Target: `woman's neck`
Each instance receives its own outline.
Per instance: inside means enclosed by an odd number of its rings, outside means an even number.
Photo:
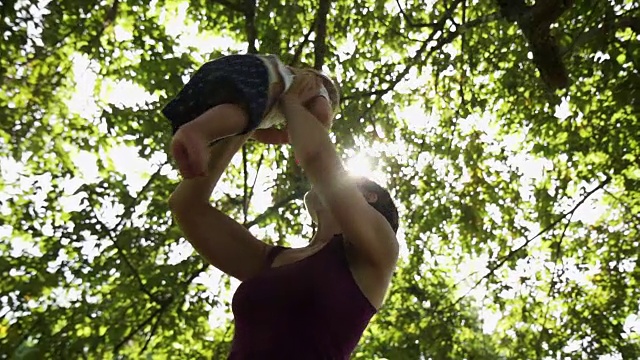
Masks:
[[[318,227],[308,246],[309,247],[322,246],[323,244],[327,243],[336,235],[342,232],[337,222],[331,217],[318,217],[323,220],[318,221]]]

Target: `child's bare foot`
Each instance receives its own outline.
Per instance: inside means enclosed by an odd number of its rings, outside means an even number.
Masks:
[[[237,105],[229,104],[222,104],[210,109],[192,121],[180,127],[173,137],[171,148],[172,154],[182,175],[186,178],[191,178],[199,176],[204,176],[206,174],[208,158],[208,146],[212,141],[237,134],[243,131],[248,122],[248,117],[245,111]]]
[[[193,127],[187,126],[191,124],[186,124],[179,129],[174,136],[172,141],[171,148],[172,154],[177,164],[178,169],[184,178],[191,178],[205,175],[206,171],[206,165],[208,152],[207,147],[208,142],[206,138]]]

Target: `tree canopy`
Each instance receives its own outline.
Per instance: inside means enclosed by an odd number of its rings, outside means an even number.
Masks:
[[[354,355],[355,359],[447,359],[640,358],[640,5],[632,0],[573,1],[534,0],[420,1],[410,0],[314,1],[198,0],[4,1],[0,5],[0,255],[0,357],[20,359],[225,358],[234,332],[229,299],[237,283],[206,265],[187,245],[169,212],[166,200],[179,180],[167,151],[172,131],[159,110],[201,64],[222,55],[240,52],[273,53],[291,65],[307,64],[332,74],[340,84],[343,100],[331,135],[346,159],[357,155],[370,162],[375,174],[392,192],[400,211],[403,254],[386,302],[367,329]],[[287,146],[268,146],[250,141],[237,156],[212,201],[268,243],[296,244],[314,231],[300,199],[308,187]]]

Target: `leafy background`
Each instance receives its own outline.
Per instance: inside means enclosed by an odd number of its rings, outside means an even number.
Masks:
[[[640,214],[640,7],[632,0],[571,1],[407,0],[318,1],[234,0],[108,0],[4,1],[0,5],[0,189],[0,357],[20,359],[225,358],[234,332],[228,303],[237,283],[206,266],[185,242],[169,214],[166,200],[179,179],[166,152],[171,130],[158,111],[204,61],[226,54],[245,51],[278,54],[287,64],[305,63],[333,74],[341,84],[344,100],[332,134],[345,157],[371,163],[371,175],[391,188],[401,210],[403,255],[385,306],[370,325],[353,356],[357,359],[519,359],[568,358],[635,359],[640,357],[640,265],[638,259]],[[249,143],[235,159],[213,201],[267,242],[299,245],[313,232],[300,200],[307,186],[290,157],[290,149]]]

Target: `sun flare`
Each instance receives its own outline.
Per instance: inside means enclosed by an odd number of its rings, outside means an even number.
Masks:
[[[350,174],[358,176],[369,177],[373,175],[372,171],[372,167],[370,157],[362,153],[358,153],[346,161],[346,167]]]

